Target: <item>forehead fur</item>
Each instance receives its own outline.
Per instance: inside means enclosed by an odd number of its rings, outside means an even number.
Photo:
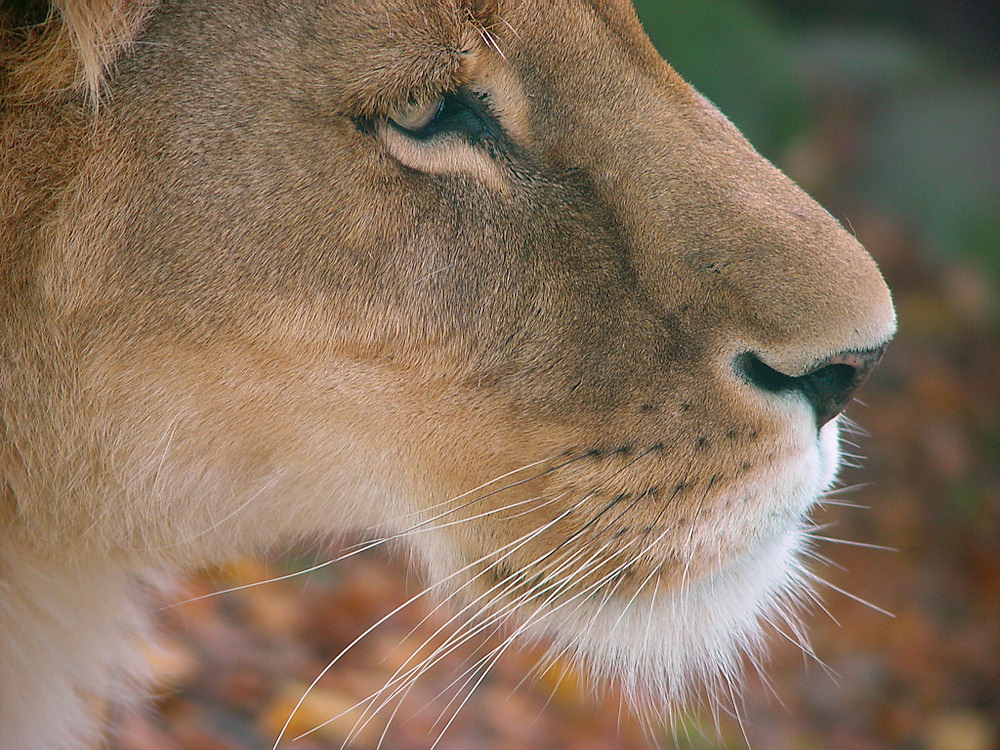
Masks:
[[[300,55],[316,54],[314,70],[321,70],[332,101],[345,113],[364,115],[383,113],[402,103],[429,98],[468,81],[474,73],[482,48],[494,45],[502,27],[497,2],[478,0],[348,0],[305,10],[315,18],[300,23],[317,38],[303,40]]]
[[[160,0],[39,0],[7,6],[0,16],[0,98],[9,101],[38,100],[72,89],[84,91],[95,105],[99,99],[102,82],[110,66],[123,55],[160,4]],[[501,0],[347,0],[333,4],[356,28],[327,29],[371,61],[370,70],[383,72],[366,82],[378,86],[392,79],[396,86],[408,85],[414,96],[451,83],[464,66],[462,56],[470,54],[480,43],[489,45],[501,27]],[[404,92],[383,90],[379,94],[357,90],[359,110],[385,106],[381,98],[398,97]]]

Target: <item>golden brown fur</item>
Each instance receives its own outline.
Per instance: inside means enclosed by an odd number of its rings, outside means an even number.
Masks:
[[[869,256],[835,221],[760,156],[656,55],[624,0],[336,0],[331,2],[64,0],[5,17],[0,74],[0,415],[0,748],[70,748],[95,735],[94,706],[120,695],[144,621],[132,581],[149,570],[217,561],[284,538],[361,526],[408,538],[425,560],[431,585],[491,616],[551,632],[556,643],[661,701],[679,700],[695,678],[733,671],[736,652],[756,640],[756,617],[802,590],[803,517],[837,472],[836,419],[851,389],[823,390],[830,377],[860,380],[895,327],[889,294]],[[447,93],[452,121],[425,138],[390,124],[394,112]]]

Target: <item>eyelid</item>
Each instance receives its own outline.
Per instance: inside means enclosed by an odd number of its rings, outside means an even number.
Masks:
[[[463,87],[444,93],[439,98],[440,106],[434,117],[419,129],[405,128],[390,117],[388,121],[402,133],[417,140],[431,140],[443,136],[460,138],[473,145],[486,141],[496,141],[504,137],[503,128],[489,109],[487,94],[481,94]]]
[[[389,120],[404,131],[415,132],[423,130],[435,120],[441,112],[444,106],[445,96],[442,94],[435,98],[421,102],[412,102],[398,108],[389,114]]]
[[[472,173],[500,191],[504,180],[494,167],[469,169],[470,160],[478,163],[481,158],[494,165],[513,157],[516,147],[493,108],[489,93],[464,86],[443,92],[440,98],[440,109],[421,129],[408,129],[388,115],[367,122],[367,131],[376,136],[399,162],[420,172],[442,174],[462,172]],[[421,107],[420,113],[426,117]]]
[[[434,175],[449,175],[464,174],[474,178],[499,193],[508,195],[509,187],[506,175],[501,169],[498,162],[487,150],[460,138],[424,138],[414,137],[408,132],[390,122],[383,122],[376,132],[391,156],[402,165],[418,172]]]
[[[497,158],[511,148],[511,143],[501,123],[493,112],[487,93],[464,87],[442,93],[439,99],[440,107],[429,121],[419,130],[406,129],[390,115],[370,123],[375,134],[392,157],[402,165],[415,171],[431,175],[468,175],[497,192],[506,195],[510,188],[507,175],[502,166],[504,159]]]

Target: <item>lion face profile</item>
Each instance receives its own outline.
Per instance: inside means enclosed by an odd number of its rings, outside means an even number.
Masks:
[[[96,733],[95,704],[119,697],[144,620],[131,580],[150,569],[211,563],[285,539],[360,527],[410,543],[425,563],[428,585],[470,613],[548,636],[600,673],[614,673],[644,700],[675,704],[700,680],[723,679],[758,638],[758,621],[805,591],[806,514],[838,472],[837,416],[875,363],[896,326],[889,293],[872,259],[838,223],[751,148],[723,116],[686,84],[654,51],[626,0],[145,0],[63,0],[6,18],[0,60],[0,232],[3,326],[0,348],[0,748],[72,748]]]

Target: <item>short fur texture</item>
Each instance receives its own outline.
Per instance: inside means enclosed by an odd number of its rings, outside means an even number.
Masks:
[[[872,259],[833,219],[764,159],[655,53],[626,0],[142,0],[54,0],[7,7],[0,35],[0,749],[59,750],[98,742],[103,706],[135,692],[146,622],[136,581],[151,571],[217,562],[281,540],[360,527],[409,541],[425,562],[429,589],[455,598],[459,610],[518,632],[545,633],[600,674],[617,673],[641,701],[676,703],[701,679],[725,679],[759,638],[759,624],[806,591],[807,511],[833,480],[838,466],[837,420],[821,425],[802,391],[763,385],[738,366],[750,354],[782,383],[799,382],[845,353],[878,351],[895,328],[890,296]],[[444,97],[437,130],[413,133],[391,122],[395,112]]]

